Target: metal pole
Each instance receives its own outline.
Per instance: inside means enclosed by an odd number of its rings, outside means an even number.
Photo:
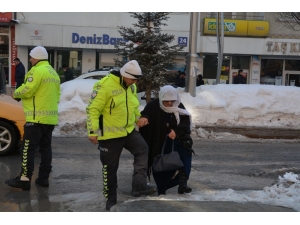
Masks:
[[[220,13],[218,12],[216,20],[217,22],[217,36],[218,54],[218,64],[217,69],[216,84],[219,84],[220,82],[221,71],[223,58],[223,54],[224,38],[224,25],[223,12]]]
[[[186,57],[187,59],[186,77],[185,84],[185,92],[190,92],[191,96],[195,97],[196,85],[197,74],[197,70],[200,70],[197,68],[198,60],[198,55],[196,54],[197,50],[198,21],[199,19],[199,12],[191,12],[190,24],[189,45],[189,52]]]

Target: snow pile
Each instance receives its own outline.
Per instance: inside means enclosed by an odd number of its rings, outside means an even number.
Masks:
[[[148,197],[129,200],[127,202],[133,201],[146,200],[159,200],[166,201],[170,200],[185,201],[229,201],[241,203],[256,202],[269,205],[280,206],[291,208],[297,211],[300,211],[300,184],[299,175],[289,172],[278,178],[278,182],[270,187],[266,187],[259,191],[234,191],[233,189],[221,190],[209,190],[205,191],[201,190],[201,192],[197,191],[193,191],[190,195],[186,195],[178,197],[177,193],[163,196],[153,197]]]

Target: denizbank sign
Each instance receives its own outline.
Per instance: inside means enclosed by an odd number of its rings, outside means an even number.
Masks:
[[[107,34],[103,34],[102,36],[98,36],[95,34],[92,35],[94,36],[81,36],[77,33],[72,33],[72,43],[90,44],[103,45],[115,45],[120,41],[128,41],[125,39],[121,38],[111,37]]]
[[[84,44],[106,45],[116,45],[119,41],[123,41],[127,42],[127,40],[123,38],[110,37],[108,34],[103,34],[100,36],[93,34],[93,36],[82,36],[77,33],[73,32],[75,33],[72,33],[72,43],[77,44],[77,43]],[[177,44],[181,46],[187,46],[188,38],[186,37],[178,37],[178,42]]]

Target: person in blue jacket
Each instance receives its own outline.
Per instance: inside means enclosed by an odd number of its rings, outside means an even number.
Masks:
[[[25,73],[25,68],[23,64],[22,63],[19,58],[15,58],[14,61],[16,65],[15,75],[16,89],[22,85],[24,81]]]

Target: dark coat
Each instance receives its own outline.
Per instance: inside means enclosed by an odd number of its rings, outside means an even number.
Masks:
[[[233,85],[234,84],[245,84],[246,82],[244,77],[240,74],[238,74],[234,79]]]
[[[73,79],[73,71],[69,68],[64,72],[65,80],[66,81],[74,80]]]
[[[185,87],[185,78],[181,78],[179,75],[177,78],[176,76],[175,85],[178,87]]]
[[[15,75],[16,87],[17,88],[23,84],[25,75],[25,68],[23,64],[22,63],[21,61],[16,67]]]
[[[204,85],[204,81],[201,79],[197,79],[196,82],[196,86],[199,86]]]
[[[151,166],[153,162],[155,156],[161,153],[162,145],[165,137],[170,131],[171,128],[175,131],[178,141],[184,142],[188,141],[192,144],[190,125],[190,120],[189,116],[185,115],[180,115],[180,122],[178,125],[174,114],[172,113],[167,113],[162,110],[159,105],[159,100],[158,98],[149,102],[141,113],[142,117],[148,118],[149,124],[141,128],[140,127],[140,132],[142,136],[143,136],[149,147],[148,168],[148,173]],[[180,102],[179,108],[185,109],[184,105]],[[169,124],[169,127],[166,125]]]

